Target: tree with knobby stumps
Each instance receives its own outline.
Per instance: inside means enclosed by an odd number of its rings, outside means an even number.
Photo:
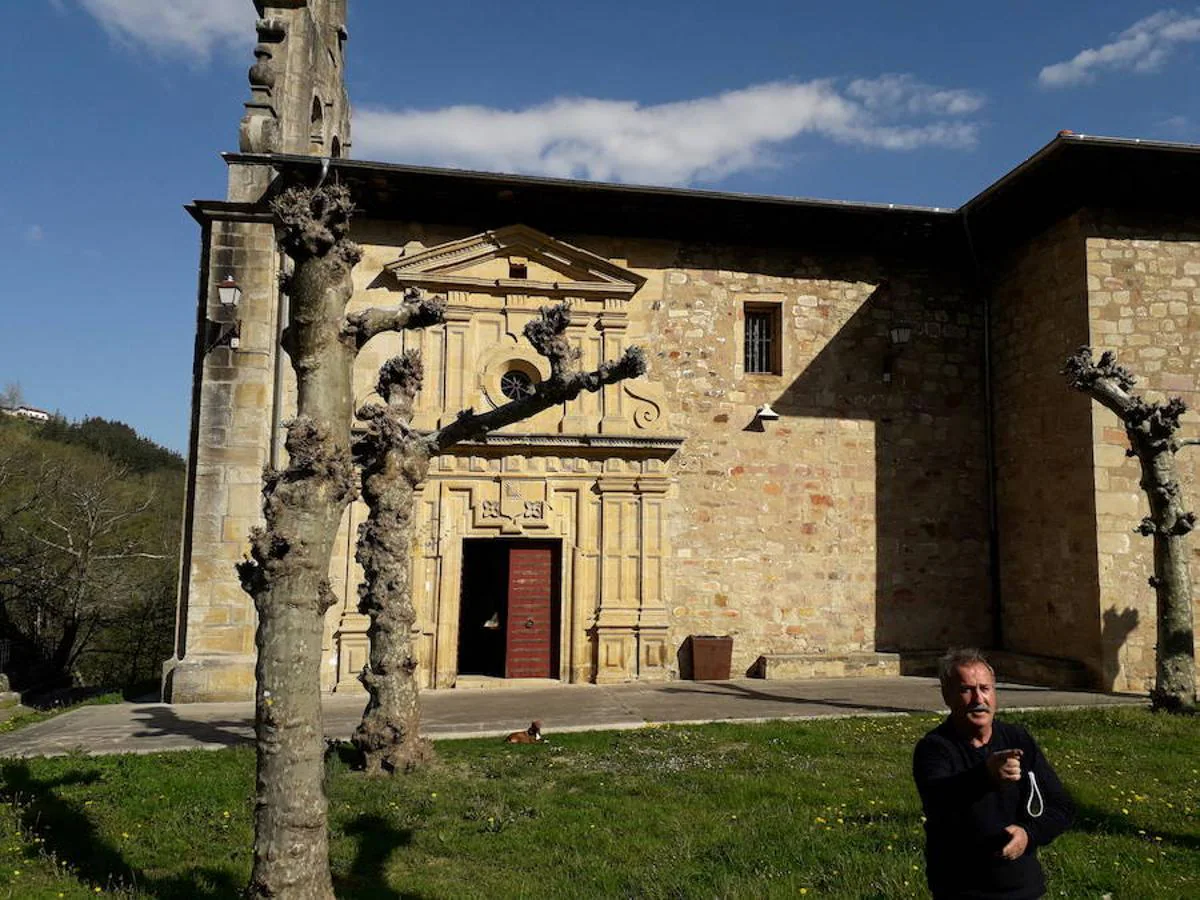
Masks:
[[[619,360],[606,362],[590,373],[578,369],[579,352],[565,337],[571,319],[568,304],[547,307],[523,329],[527,341],[550,363],[550,375],[528,394],[485,412],[464,409],[449,425],[428,434],[412,429],[413,401],[421,387],[423,373],[418,351],[411,351],[386,363],[381,370],[377,390],[385,404],[365,406],[358,414],[367,429],[355,442],[354,456],[362,471],[362,497],[370,513],[360,529],[357,556],[366,576],[360,590],[360,612],[369,617],[370,661],[360,677],[371,698],[352,740],[362,754],[366,772],[373,774],[411,771],[430,756],[429,744],[419,737],[420,713],[416,650],[411,636],[416,619],[410,576],[415,491],[426,476],[431,458],[462,442],[482,438],[486,434],[577,398],[579,394],[642,375],[647,367],[641,348],[628,348]]]
[[[1165,403],[1149,402],[1131,391],[1136,382],[1134,374],[1117,364],[1115,354],[1106,350],[1096,362],[1090,347],[1085,346],[1067,360],[1063,371],[1071,387],[1086,394],[1116,414],[1124,426],[1130,445],[1127,454],[1138,458],[1141,468],[1141,486],[1149,501],[1150,513],[1134,530],[1153,539],[1154,574],[1149,580],[1157,595],[1157,642],[1155,686],[1151,695],[1154,708],[1172,711],[1195,710],[1196,704],[1195,659],[1191,581],[1187,557],[1187,535],[1195,528],[1196,515],[1185,508],[1175,460],[1177,451],[1198,441],[1177,439],[1181,416],[1188,408],[1180,398],[1169,398]]]
[[[287,467],[263,473],[263,526],[250,534],[250,555],[238,568],[242,586],[253,598],[257,612],[256,719],[257,763],[254,864],[248,894],[255,897],[331,898],[319,675],[324,614],[336,601],[328,576],[333,543],[347,507],[361,490],[370,514],[360,532],[358,558],[365,568],[359,608],[370,617],[371,656],[361,677],[371,696],[355,738],[368,772],[408,771],[429,754],[420,737],[415,654],[410,632],[415,619],[410,583],[413,497],[434,455],[590,391],[645,372],[645,359],[637,348],[587,374],[577,369],[579,354],[564,337],[571,316],[565,305],[548,308],[524,330],[529,341],[550,363],[551,375],[529,395],[481,414],[468,409],[440,430],[425,435],[411,429],[412,405],[421,382],[420,357],[407,353],[384,366],[377,386],[385,404],[365,406],[359,416],[366,428],[352,440],[354,363],[360,350],[378,334],[426,327],[444,321],[445,301],[408,290],[397,307],[346,313],[353,290],[351,274],[362,253],[348,237],[353,202],[346,188],[330,186],[284,190],[273,202],[280,246],[293,267],[283,286],[291,303],[282,342],[297,378],[297,416],[286,424]]]
[[[291,302],[282,342],[297,378],[297,414],[286,426],[287,467],[264,472],[263,499],[264,526],[250,535],[250,557],[238,566],[242,586],[253,598],[258,615],[256,638],[256,731],[257,761],[254,864],[248,894],[253,897],[333,898],[329,864],[319,677],[324,614],[335,601],[328,578],[333,543],[347,505],[356,497],[358,485],[350,450],[353,415],[352,376],[357,351],[375,334],[425,326],[443,319],[442,302],[408,294],[397,308],[345,314],[353,290],[351,272],[362,253],[347,237],[354,203],[348,191],[337,184],[312,189],[299,187],[282,192],[273,202],[279,245],[294,267],[284,286]]]

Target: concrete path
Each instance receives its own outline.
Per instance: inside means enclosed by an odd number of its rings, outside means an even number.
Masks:
[[[504,735],[541,718],[546,733],[637,728],[656,723],[786,720],[810,718],[894,714],[944,710],[936,680],[931,678],[896,677],[789,681],[743,679],[725,682],[674,682],[666,684],[560,685],[433,691],[423,692],[423,733],[434,739]],[[253,705],[249,703],[189,704],[126,704],[85,707],[0,737],[0,757],[52,756],[78,751],[90,754],[145,753],[184,749],[217,748],[249,743],[253,735]],[[1145,697],[1051,690],[1038,687],[1000,684],[1001,705],[1010,708],[1070,707],[1146,703]],[[324,729],[329,738],[348,739],[361,715],[365,696],[334,695],[326,699]]]

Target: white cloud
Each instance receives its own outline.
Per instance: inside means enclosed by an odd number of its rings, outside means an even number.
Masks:
[[[908,76],[889,75],[879,79],[853,81],[843,92],[833,80],[768,83],[691,100],[642,107],[637,102],[564,97],[522,111],[460,105],[431,111],[370,108],[357,111],[354,120],[356,148],[362,157],[402,162],[608,181],[672,184],[717,180],[733,172],[768,165],[773,146],[809,133],[838,143],[891,150],[911,150],[923,147],[970,148],[977,142],[979,125],[956,117],[979,110],[984,98],[971,92],[933,88]]]
[[[847,94],[860,101],[871,112],[886,115],[931,115],[935,116],[952,115],[964,115],[976,112],[986,103],[983,96],[977,92],[960,89],[939,89],[922,84],[910,75],[888,74],[872,80],[861,79],[852,81],[847,89]]]
[[[1200,135],[1200,128],[1190,117],[1183,115],[1175,115],[1154,123],[1155,134],[1167,139],[1193,141]]]
[[[1167,9],[1142,19],[1118,35],[1114,41],[1097,48],[1085,49],[1069,60],[1044,67],[1039,74],[1039,82],[1043,87],[1054,88],[1070,87],[1094,81],[1098,72],[1104,70],[1122,70],[1146,73],[1155,71],[1161,67],[1180,44],[1200,41],[1200,14],[1187,15]]]
[[[256,10],[250,0],[78,0],[81,6],[99,21],[113,35],[145,45],[154,53],[164,54],[180,52],[197,59],[207,59],[214,49],[231,46],[240,51],[255,41]]]

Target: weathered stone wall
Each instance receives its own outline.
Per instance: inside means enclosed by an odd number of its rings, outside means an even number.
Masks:
[[[1086,299],[1087,274],[1080,220],[1073,216],[1022,247],[991,271],[991,339],[997,507],[1004,648],[1010,651],[1076,659],[1086,662],[1098,677],[1100,668],[1097,545],[1093,483],[1090,400],[1067,390],[1060,372],[1067,356],[1089,339]]]
[[[1194,336],[1200,329],[1200,221],[1141,224],[1133,217],[1100,212],[1088,221],[1086,248],[1089,322],[1093,347],[1117,351],[1118,359],[1138,376],[1137,391],[1154,400],[1179,395],[1194,409],[1199,401],[1200,354],[1194,345]],[[1152,541],[1131,531],[1150,510],[1140,484],[1138,461],[1125,457],[1128,442],[1117,418],[1097,404],[1092,407],[1092,436],[1095,447],[1095,502],[1097,513],[1099,583],[1105,683],[1117,690],[1144,691],[1152,688],[1155,668],[1156,620],[1155,593],[1146,581],[1153,572]],[[1200,458],[1193,447],[1176,455],[1185,496],[1194,510],[1200,502]],[[1194,437],[1200,420],[1193,411],[1185,416],[1184,436]],[[1193,559],[1200,558],[1200,548],[1193,537]],[[1193,565],[1193,578],[1200,576],[1200,567]]]
[[[221,327],[238,326],[238,348],[214,340],[220,332],[201,326],[197,356],[200,386],[193,400],[193,429],[175,657],[167,663],[164,693],[171,701],[250,699],[253,695],[253,675],[255,615],[252,602],[239,585],[234,566],[247,554],[249,530],[261,521],[261,478],[270,453],[277,354],[278,311],[277,262],[273,225],[216,220],[206,230],[203,315]],[[222,308],[216,287],[229,274],[235,274],[243,292],[238,308]]]
[[[467,455],[456,465],[436,466],[421,501],[421,534],[416,548],[422,652],[437,657],[436,684],[452,683],[456,621],[448,611],[462,538],[491,534],[485,500],[506,484],[549,503],[548,533],[564,539],[565,596],[570,603],[564,678],[662,677],[678,671],[676,655],[689,634],[733,635],[733,675],[743,674],[761,654],[933,649],[988,641],[987,521],[982,372],[982,313],[958,274],[873,258],[683,246],[669,242],[555,235],[645,280],[623,311],[611,305],[575,332],[589,367],[631,342],[648,348],[651,365],[649,394],[584,397],[517,430],[614,436],[638,431],[640,404],[658,408],[657,432],[683,439],[682,448],[660,465],[635,448],[598,456],[540,469],[498,457],[495,471]],[[263,370],[262,397],[234,389],[230,403],[258,429],[241,433],[257,455],[242,468],[219,467],[221,479],[243,478],[204,495],[223,532],[200,539],[187,620],[206,630],[214,615],[227,616],[238,647],[219,648],[231,664],[236,650],[249,689],[253,613],[231,570],[257,517],[258,468],[268,457],[272,425],[288,414],[291,377],[286,365]],[[361,356],[355,381],[358,402],[367,401],[378,365],[402,346],[421,346],[427,355],[429,395],[418,399],[417,426],[431,427],[496,391],[479,363],[512,354],[527,299],[518,296],[497,308],[456,313],[449,324],[409,338],[379,338]],[[387,264],[469,236],[467,230],[362,221],[355,228],[365,256],[355,273],[355,306],[387,305],[398,295],[382,271]],[[365,625],[355,611],[353,529],[346,527],[330,573],[343,600],[328,616],[325,687],[353,688]],[[745,304],[779,304],[783,350],[777,375],[743,372]],[[232,357],[255,373],[259,339],[273,344],[273,321]],[[201,461],[212,458],[220,435],[201,429]],[[912,329],[909,343],[893,347],[888,330],[901,323]],[[275,263],[268,241],[257,239],[263,265]],[[755,413],[765,403],[781,416],[761,421]],[[283,396],[272,406],[269,399],[276,372]],[[214,398],[202,404],[202,420],[221,405]],[[188,641],[188,662],[200,661]]]
[[[670,527],[674,558],[673,635],[678,642],[690,633],[734,635],[734,674],[743,673],[760,654],[794,652],[837,654],[863,650],[934,648],[954,643],[984,643],[988,635],[987,532],[981,368],[982,318],[954,272],[932,274],[873,259],[683,247],[673,259],[661,259],[662,296],[646,296],[649,345],[654,349],[653,369],[672,399],[668,430],[687,437],[675,463],[679,487]],[[743,373],[741,312],[745,302],[780,302],[785,336],[781,376]],[[911,343],[896,351],[889,345],[889,328],[901,322],[913,327]],[[755,410],[767,402],[782,416],[777,422],[756,423]]]
[[[554,235],[633,270],[647,281],[630,304],[628,340],[650,350],[651,376],[666,398],[662,430],[685,440],[667,468],[675,483],[664,506],[665,571],[671,662],[689,634],[734,635],[734,675],[744,673],[760,654],[795,652],[838,654],[864,650],[941,648],[954,643],[986,643],[990,634],[980,311],[954,272],[935,273],[875,260],[683,247],[669,242],[625,241],[593,236]],[[460,229],[362,222],[355,237],[365,245],[354,305],[388,302],[380,272],[388,262],[466,236]],[[781,303],[784,344],[781,375],[742,372],[744,303]],[[374,370],[406,341],[380,338],[363,353],[356,378],[360,400],[368,397]],[[428,427],[458,409],[448,396],[431,408],[419,398],[418,417]],[[893,349],[887,333],[897,323],[912,327],[911,343]],[[354,624],[349,605],[331,614],[330,633]],[[422,340],[432,360],[446,344],[436,328]],[[766,402],[782,415],[778,421],[758,421],[755,411]],[[574,604],[588,607],[575,585],[567,584]],[[433,368],[431,389],[443,392],[443,378]],[[599,349],[588,347],[584,363],[598,362]],[[348,573],[348,547],[334,571]],[[482,384],[476,373],[466,373],[461,384]],[[530,424],[558,432],[557,420]],[[485,322],[449,326],[465,333]],[[478,385],[460,401],[478,402]]]

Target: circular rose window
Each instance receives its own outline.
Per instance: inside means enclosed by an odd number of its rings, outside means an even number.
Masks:
[[[500,390],[505,397],[510,400],[518,400],[532,395],[535,391],[535,385],[529,374],[518,369],[514,369],[502,374],[500,381]]]

